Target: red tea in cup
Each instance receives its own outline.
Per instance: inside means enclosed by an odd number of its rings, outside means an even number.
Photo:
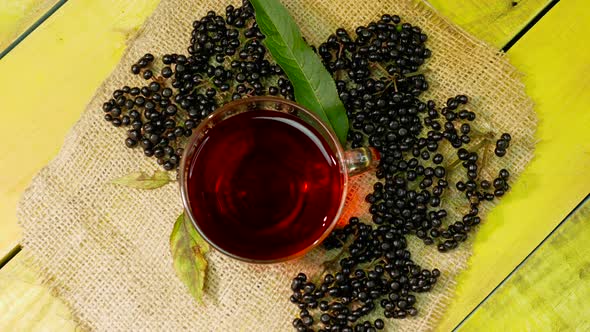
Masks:
[[[264,110],[251,110],[227,118],[208,130],[189,162],[186,180],[190,209],[196,225],[207,239],[224,251],[234,256],[259,261],[271,261],[295,255],[312,245],[326,232],[339,212],[345,179],[338,157],[316,129],[296,116],[283,112]]]
[[[336,224],[344,204],[347,187],[348,177],[370,169],[378,164],[378,154],[371,147],[344,151],[333,131],[314,114],[291,101],[270,97],[252,97],[228,103],[202,121],[186,146],[180,168],[180,185],[184,208],[190,219],[203,238],[220,251],[232,257],[251,262],[264,263],[278,262],[302,255],[318,244],[328,235]]]

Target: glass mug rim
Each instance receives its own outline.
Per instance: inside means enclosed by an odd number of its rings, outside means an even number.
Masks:
[[[207,243],[225,255],[241,261],[252,263],[275,263],[287,261],[304,255],[316,247],[330,234],[337,224],[344,207],[348,190],[349,173],[346,166],[345,151],[333,130],[321,119],[303,106],[289,100],[272,96],[255,96],[230,102],[217,109],[200,122],[187,142],[185,146],[180,165],[179,184],[184,211],[194,227]],[[299,115],[294,116],[318,129],[320,138],[326,141],[336,156],[342,182],[340,200],[337,212],[324,232],[312,243],[303,249],[290,255],[273,259],[254,259],[237,255],[226,250],[211,240],[199,226],[193,215],[191,205],[189,201],[187,176],[188,170],[193,161],[193,155],[201,143],[200,139],[204,136],[208,129],[213,128],[216,124],[243,112],[227,115],[232,111],[245,106],[244,112],[258,110],[273,112],[290,113],[289,110],[296,110],[312,120],[302,119]],[[265,108],[248,108],[249,104],[256,105],[262,103],[273,103],[289,107],[291,109],[277,110]],[[219,118],[217,123],[211,123]]]

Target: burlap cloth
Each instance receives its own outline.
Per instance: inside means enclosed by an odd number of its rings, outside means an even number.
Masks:
[[[300,260],[274,265],[253,265],[236,261],[215,252],[208,254],[210,265],[203,305],[196,303],[176,276],[169,251],[169,237],[174,221],[182,210],[178,187],[174,183],[160,189],[142,191],[109,184],[110,180],[134,171],[152,171],[158,167],[152,159],[144,158],[140,149],[131,151],[124,146],[124,131],[104,123],[100,106],[117,87],[137,83],[127,69],[147,51],[160,55],[170,52],[184,52],[188,44],[193,21],[212,9],[222,11],[228,1],[162,0],[155,12],[147,21],[112,74],[97,91],[81,118],[68,135],[58,156],[36,176],[20,203],[17,214],[24,231],[23,244],[29,263],[39,267],[42,279],[69,304],[82,327],[106,331],[152,330],[167,331],[289,331],[297,309],[288,301],[290,280],[299,271],[316,272],[325,253],[318,249]],[[536,119],[532,103],[526,95],[518,73],[497,50],[473,38],[439,17],[428,7],[409,0],[379,1],[337,0],[284,0],[310,43],[317,45],[339,26],[352,30],[357,26],[379,18],[382,13],[400,14],[404,20],[422,27],[429,37],[427,44],[433,51],[433,56],[427,63],[431,98],[442,101],[461,92],[472,97],[472,107],[477,108],[479,129],[493,128],[498,133],[508,131],[513,135],[512,147],[500,165],[492,158],[489,169],[496,173],[502,165],[508,165],[513,175],[519,174],[532,157]],[[432,292],[418,295],[419,317],[402,320],[388,320],[388,330],[419,331],[432,329],[454,292],[455,276],[466,266],[470,252],[469,243],[450,254],[440,254],[433,249],[411,240],[413,258],[425,268],[439,267],[443,275]],[[368,174],[353,181],[344,218],[354,213],[366,217],[367,211],[363,199],[374,179]],[[464,205],[463,198],[457,195],[450,199]]]

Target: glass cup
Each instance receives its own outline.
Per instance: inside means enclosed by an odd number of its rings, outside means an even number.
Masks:
[[[292,101],[270,96],[257,96],[230,102],[221,107],[202,121],[188,141],[181,160],[179,177],[181,194],[185,212],[196,229],[209,244],[221,252],[231,257],[244,261],[254,263],[275,263],[295,258],[303,255],[322,242],[330,233],[336,225],[343,209],[347,193],[349,176],[354,176],[376,167],[379,161],[379,153],[374,148],[366,147],[348,150],[344,150],[332,129],[313,113]],[[327,221],[327,227],[311,241],[306,240],[311,243],[298,251],[269,259],[257,257],[250,257],[246,254],[231,252],[224,247],[223,241],[214,241],[200,225],[203,221],[197,219],[191,205],[191,198],[189,194],[188,183],[189,171],[194,160],[195,153],[199,151],[207,135],[208,131],[220,123],[236,115],[255,110],[259,111],[278,112],[291,114],[311,126],[319,133],[320,138],[331,151],[335,157],[341,176],[341,182],[337,212],[331,220]]]

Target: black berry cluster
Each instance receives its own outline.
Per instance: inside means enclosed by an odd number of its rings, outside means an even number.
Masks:
[[[431,55],[431,51],[424,45],[428,38],[419,27],[401,21],[399,16],[383,15],[380,20],[356,29],[354,39],[343,29],[339,29],[317,48],[325,65],[335,78],[340,97],[345,105],[351,124],[347,139],[353,148],[368,145],[378,149],[382,157],[376,175],[381,181],[375,185],[374,191],[365,198],[371,204],[370,211],[375,225],[390,224],[403,233],[416,235],[428,245],[438,241],[439,250],[444,251],[457,247],[457,243],[464,241],[472,226],[479,223],[478,208],[480,202],[502,196],[509,188],[507,181],[510,174],[505,169],[492,181],[495,185],[492,190],[488,180],[481,180],[479,174],[484,162],[480,156],[482,150],[487,150],[494,133],[481,133],[474,129],[471,123],[476,120],[476,114],[468,108],[469,97],[462,95],[450,98],[439,108],[433,100],[423,101],[418,97],[429,88],[421,67]],[[457,189],[463,189],[471,209],[462,219],[443,229],[448,214],[443,203],[444,195],[449,188],[448,173],[453,171],[460,164],[464,170],[466,181],[457,183]],[[504,157],[512,136],[505,132],[496,143],[495,154]],[[454,148],[456,155],[448,154]]]
[[[506,150],[508,149],[511,139],[511,135],[507,133],[503,133],[505,134],[502,134],[500,139],[497,140],[496,144],[495,153],[498,157],[502,157],[506,154]]]
[[[293,87],[281,69],[272,59],[262,43],[263,37],[255,21],[253,8],[248,1],[244,1],[243,6],[236,8],[230,5],[226,8],[225,17],[211,11],[204,17],[193,23],[193,29],[187,55],[179,54],[165,54],[157,62],[155,57],[148,53],[131,66],[131,73],[139,76],[147,81],[143,87],[124,87],[115,91],[111,99],[103,104],[104,118],[114,126],[128,128],[125,145],[130,148],[141,147],[147,157],[156,157],[158,163],[166,170],[173,170],[178,167],[186,139],[202,120],[220,106],[229,101],[256,95],[276,95],[293,100]]]
[[[291,288],[294,294],[289,299],[301,309],[300,316],[293,321],[293,326],[299,331],[310,331],[316,321],[320,327],[317,331],[372,331],[384,329],[384,321],[380,319],[369,321],[362,318],[372,312],[379,306],[385,318],[403,318],[417,315],[416,298],[413,293],[426,292],[432,289],[440,273],[437,269],[431,270],[423,269],[411,260],[411,254],[407,249],[406,238],[392,225],[381,225],[376,227],[361,222],[354,216],[345,227],[336,231],[324,244],[328,247],[341,247],[341,253],[347,252],[349,256],[339,260],[339,270],[334,274],[328,273],[319,281],[314,283],[308,280],[306,274],[300,273],[292,282]]]
[[[490,201],[503,195],[508,189],[509,172],[503,168],[494,180],[480,179],[480,171],[485,165],[485,152],[493,142],[493,133],[480,133],[472,125],[478,116],[470,109],[468,96],[460,95],[450,98],[439,108],[433,100],[422,101],[419,97],[429,86],[421,67],[432,54],[425,44],[428,38],[420,28],[401,21],[399,16],[383,15],[380,20],[356,29],[354,37],[340,28],[316,49],[325,66],[334,77],[340,98],[344,103],[351,125],[347,138],[351,147],[374,146],[381,154],[381,160],[376,173],[378,180],[366,198],[372,218],[372,224],[362,224],[354,216],[344,228],[335,230],[323,243],[326,250],[340,248],[339,263],[320,280],[310,280],[302,273],[293,280],[291,301],[302,311],[292,324],[299,331],[374,331],[385,326],[381,318],[369,322],[364,316],[376,311],[384,318],[401,318],[418,315],[415,293],[429,291],[435,284],[440,271],[423,269],[412,261],[410,253],[406,248],[406,236],[416,236],[426,245],[436,244],[439,251],[444,252],[457,248],[480,221],[479,210],[481,202]],[[449,191],[455,191],[465,196],[466,211],[461,220],[450,220],[449,201]],[[505,156],[511,137],[506,132],[496,143],[495,155]],[[458,174],[462,180],[450,185],[450,173]]]

